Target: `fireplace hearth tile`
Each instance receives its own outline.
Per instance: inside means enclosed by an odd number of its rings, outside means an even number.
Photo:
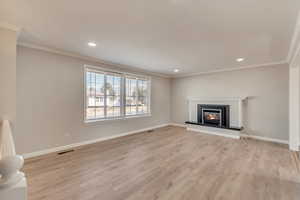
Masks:
[[[243,129],[243,127],[227,127],[217,126],[206,124],[195,122],[186,121],[185,124],[197,125],[201,126],[210,127],[222,129],[224,129],[236,131],[242,131]]]

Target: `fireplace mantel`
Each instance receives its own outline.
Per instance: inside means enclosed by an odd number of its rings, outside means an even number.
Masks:
[[[248,97],[244,96],[246,97],[195,97],[197,98],[193,97],[188,97],[188,101],[243,101],[247,100]]]

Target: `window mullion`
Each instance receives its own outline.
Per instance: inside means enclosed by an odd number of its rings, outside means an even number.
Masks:
[[[112,95],[111,100],[112,98],[112,117],[115,117],[115,110],[114,105],[115,95],[114,91],[115,85],[114,86],[115,82],[115,78],[113,75],[112,80],[112,87],[111,85],[113,92],[112,90],[112,94],[110,95]]]
[[[147,113],[151,113],[151,79],[150,79],[149,80],[148,79],[146,83],[147,95]]]
[[[136,115],[138,115],[138,80],[136,77],[136,96],[135,94],[136,102]]]
[[[94,84],[95,82],[94,87],[94,118],[97,118],[96,111],[97,111],[96,106],[96,95],[97,97],[96,93],[96,89],[97,91],[96,86],[96,81],[97,73],[94,73]]]
[[[125,77],[123,76],[122,75],[121,80],[120,87],[121,85],[120,92],[120,106],[121,106],[120,111],[121,113],[120,112],[121,117],[124,117],[125,116],[126,102],[126,90],[125,85],[126,85],[125,81]]]
[[[86,76],[85,74],[85,78],[90,77],[88,81],[85,80],[85,120],[101,120],[100,118],[106,119],[118,117],[123,118],[132,116],[141,114],[150,113],[151,99],[150,95],[151,91],[150,83],[151,79],[146,79],[144,84],[144,79],[140,79],[138,76],[123,74],[119,74],[111,72],[100,71],[93,70]],[[108,117],[110,112],[109,111],[108,106],[110,98],[112,99],[112,110],[113,114],[112,117]],[[130,112],[126,113],[126,104],[127,100],[130,102],[128,107]],[[97,107],[100,100],[100,106],[101,115],[98,115],[98,109]],[[107,89],[112,89],[113,91],[118,90],[116,93],[108,94],[109,90]],[[144,103],[139,113],[139,102]],[[114,106],[120,106],[120,108],[118,107],[118,114],[116,115],[116,107]],[[111,88],[107,88],[107,83],[112,84]],[[100,91],[99,96],[101,93],[100,99],[96,100],[98,97],[98,92],[96,91]],[[102,90],[102,84],[100,84],[103,80],[103,92]],[[85,73],[87,73],[88,71],[87,67]],[[110,77],[113,77],[112,82],[110,78]],[[101,82],[99,80],[101,74]],[[114,103],[117,101],[118,105]],[[135,105],[132,103],[135,102]],[[134,81],[136,82],[134,85]]]
[[[107,86],[106,88],[107,84],[106,80],[107,81],[106,73],[104,73],[104,118],[107,118],[107,90],[106,92],[107,88]]]

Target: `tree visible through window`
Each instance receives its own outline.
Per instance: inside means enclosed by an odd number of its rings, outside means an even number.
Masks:
[[[126,77],[126,107],[125,111],[126,115],[130,115],[143,114],[148,112],[147,100],[148,94],[148,90],[147,81],[142,79],[129,77]]]
[[[149,91],[150,83],[148,79],[137,76],[128,76],[125,74],[120,73],[108,72],[103,71],[92,68],[86,68],[85,71],[85,119],[88,120],[98,120],[112,118],[121,118],[127,116],[142,115],[150,113]]]

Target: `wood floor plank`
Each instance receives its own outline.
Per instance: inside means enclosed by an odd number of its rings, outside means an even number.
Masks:
[[[293,152],[289,151],[286,145],[282,145],[249,139],[237,140],[187,131],[183,128],[177,127],[164,127],[150,133],[146,132],[124,137],[76,148],[74,152],[58,155],[54,153],[48,155],[26,160],[24,170],[28,178],[29,192],[29,200],[158,200],[274,200],[300,200],[300,180],[299,161]]]

